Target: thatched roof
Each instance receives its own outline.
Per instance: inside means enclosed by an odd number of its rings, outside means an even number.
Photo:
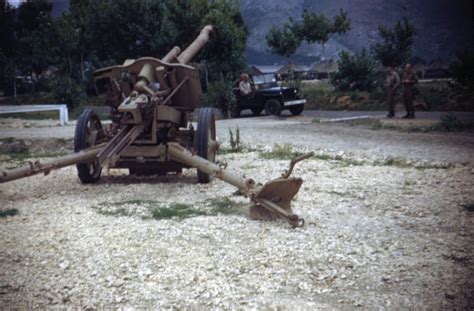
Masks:
[[[328,59],[330,60],[325,60],[313,65],[311,68],[311,72],[312,71],[320,73],[328,73],[337,72],[338,70],[338,62],[333,59]]]
[[[298,65],[294,64],[290,62],[279,69],[277,73],[280,74],[289,74],[292,72],[299,73],[308,72],[310,68],[308,67],[310,66]]]
[[[443,60],[438,58],[431,63],[429,67],[431,69],[447,69],[449,68],[449,64],[444,61]]]
[[[273,66],[257,65],[252,65],[250,68],[250,72],[253,74],[266,74],[271,73],[275,74],[284,66],[278,65]]]
[[[423,71],[427,69],[428,67],[423,63],[420,62],[413,64],[412,67],[414,70],[418,72],[419,71]]]

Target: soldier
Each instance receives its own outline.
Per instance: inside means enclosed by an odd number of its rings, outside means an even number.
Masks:
[[[251,85],[249,81],[249,76],[246,74],[242,74],[240,78],[239,88],[241,95],[245,96],[249,96],[252,92]]]
[[[418,83],[418,78],[416,73],[412,68],[411,64],[406,64],[402,79],[403,89],[403,99],[407,114],[402,118],[407,118],[411,119],[415,118],[414,106],[413,103],[413,88],[414,84]]]
[[[245,74],[241,74],[240,78],[239,87],[240,95],[239,102],[246,105],[250,103],[250,99],[252,96],[253,91],[249,80],[249,76],[248,75],[244,73]]]
[[[386,71],[386,98],[389,109],[389,114],[388,112],[387,118],[393,118],[395,115],[394,103],[395,93],[400,81],[399,75],[394,71],[393,70],[391,66],[387,66]]]

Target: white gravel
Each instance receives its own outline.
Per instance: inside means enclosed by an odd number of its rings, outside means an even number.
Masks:
[[[235,188],[216,179],[207,185],[196,184],[195,170],[185,171],[183,175],[157,178],[133,178],[123,170],[107,171],[97,185],[80,185],[73,167],[0,185],[1,210],[18,209],[18,215],[0,219],[0,303],[5,308],[109,308],[282,309],[472,309],[474,281],[474,215],[462,206],[474,203],[473,138],[462,134],[417,134],[392,131],[373,131],[355,127],[312,124],[302,119],[250,118],[218,122],[219,134],[226,147],[229,129],[239,125],[244,143],[258,143],[261,149],[271,149],[274,143],[292,143],[298,151],[312,150],[343,161],[313,159],[303,162],[296,167],[294,175],[303,177],[305,182],[293,205],[293,211],[306,219],[305,228],[292,229],[284,222],[263,222],[250,220],[246,215],[247,207],[245,199],[233,195]],[[149,211],[139,204],[122,205],[129,216],[100,214],[100,206],[137,200],[157,202],[164,205],[179,203],[192,204],[197,210],[207,210],[210,199],[228,197],[241,207],[234,213],[166,220],[142,218]],[[257,151],[224,155],[230,169],[262,182],[278,177],[289,161],[262,159]],[[374,161],[383,161],[394,154],[407,160],[403,167],[374,165]],[[33,128],[38,135],[44,130],[60,132],[65,128]],[[362,165],[351,165],[346,159],[366,162]],[[1,162],[1,168],[10,167],[11,162]]]

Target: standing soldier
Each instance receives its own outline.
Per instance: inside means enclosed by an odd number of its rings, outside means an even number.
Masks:
[[[394,103],[395,93],[400,81],[399,75],[394,71],[393,70],[391,66],[387,66],[386,71],[386,98],[389,109],[389,114],[388,112],[387,118],[393,118],[395,115]]]
[[[413,90],[414,84],[418,83],[418,78],[416,73],[412,68],[411,64],[406,64],[402,79],[403,89],[403,99],[407,114],[402,118],[407,118],[411,119],[415,118],[415,115],[413,101]]]

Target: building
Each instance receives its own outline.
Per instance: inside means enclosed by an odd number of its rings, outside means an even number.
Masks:
[[[332,74],[338,71],[339,67],[337,61],[333,59],[328,59],[330,60],[324,60],[320,62],[315,64],[311,67],[310,72],[314,74],[317,79],[330,79],[331,75]]]

